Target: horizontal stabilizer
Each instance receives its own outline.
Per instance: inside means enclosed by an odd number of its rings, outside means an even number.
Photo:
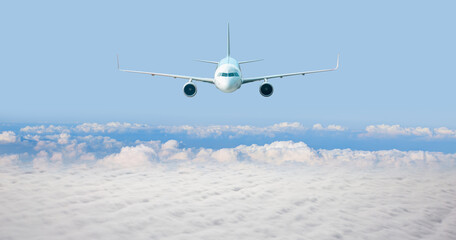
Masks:
[[[215,64],[219,64],[218,63],[217,61],[201,60],[197,60],[199,59],[195,60],[196,61],[207,63]]]
[[[256,62],[264,60],[265,59],[256,59],[258,60],[253,60],[243,61],[239,61],[239,64],[243,64],[248,63]]]

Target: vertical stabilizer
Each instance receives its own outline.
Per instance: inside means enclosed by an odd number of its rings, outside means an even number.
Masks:
[[[230,56],[230,36],[229,23],[228,23],[227,38],[227,56]]]

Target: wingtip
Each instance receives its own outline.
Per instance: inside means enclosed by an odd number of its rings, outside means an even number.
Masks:
[[[117,69],[120,70],[119,57],[118,53],[117,55],[116,53],[117,61]]]
[[[337,56],[337,61],[335,70],[337,70],[339,68],[339,64],[340,52]]]

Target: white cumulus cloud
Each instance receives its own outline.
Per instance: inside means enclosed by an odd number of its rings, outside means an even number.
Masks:
[[[78,132],[93,133],[102,132],[100,133],[124,132],[130,130],[150,129],[154,127],[152,127],[146,124],[130,123],[110,122],[105,124],[95,123],[85,123],[78,125],[73,128],[73,130]]]
[[[110,168],[138,168],[150,166],[152,161],[154,161],[157,159],[157,155],[156,151],[152,148],[148,146],[142,144],[137,146],[127,147],[123,147],[119,153],[114,154],[107,156],[97,162],[98,165]]]
[[[66,127],[62,126],[48,125],[50,126],[40,125],[38,126],[27,126],[20,129],[21,132],[23,132],[31,134],[47,134],[64,132],[68,132],[70,130]]]
[[[295,122],[291,123],[285,122],[274,124],[274,125],[263,127],[259,127],[248,125],[221,125],[199,126],[181,125],[183,126],[160,126],[159,128],[163,130],[168,133],[186,133],[186,134],[202,138],[211,137],[217,137],[227,133],[231,137],[237,137],[247,135],[264,135],[272,137],[278,133],[294,133],[298,131],[305,131],[306,129],[301,123]]]
[[[314,130],[332,131],[343,131],[347,130],[347,129],[339,125],[331,124],[326,127],[323,127],[323,125],[319,123],[315,124],[314,124],[312,128]]]
[[[12,131],[2,131],[4,132],[0,133],[0,144],[15,143],[17,139],[17,138],[16,134]]]
[[[365,128],[365,133],[360,134],[361,137],[387,137],[410,136],[414,136],[432,138],[443,138],[447,137],[452,138],[456,138],[456,130],[452,130],[446,127],[443,127],[431,129],[427,127],[403,127],[399,125],[393,125],[381,124],[379,125],[370,125]]]
[[[327,166],[338,167],[342,166],[368,168],[405,168],[409,167],[430,168],[437,168],[456,167],[456,154],[447,154],[438,152],[389,150],[375,151],[363,151],[347,149],[335,149],[331,150],[321,149],[313,149],[303,142],[279,141],[263,145],[243,145],[233,148],[212,149],[208,148],[180,148],[177,140],[170,140],[164,143],[158,141],[142,142],[138,141],[136,145],[122,147],[119,152],[106,155],[97,161],[97,165],[112,168],[134,168],[148,166],[154,163],[174,161],[197,162],[254,162],[278,165],[286,163],[298,163],[310,166]],[[65,159],[80,159],[78,161],[95,160],[94,154],[85,151],[86,147],[85,143],[72,143],[59,151],[52,145],[50,149],[42,150],[35,158],[37,163],[43,168],[49,163],[57,163]]]
[[[452,130],[445,127],[441,127],[439,128],[435,128],[434,131],[435,136],[439,138],[446,137],[455,137],[456,139],[456,130]]]
[[[365,128],[365,133],[361,134],[362,136],[369,137],[395,136],[419,136],[432,137],[433,135],[432,131],[429,128],[425,127],[402,127],[399,125],[393,125],[381,124],[379,125],[370,125]]]

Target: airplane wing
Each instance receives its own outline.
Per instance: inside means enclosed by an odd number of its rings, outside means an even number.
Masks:
[[[144,74],[148,74],[154,76],[160,76],[185,79],[191,80],[205,82],[214,84],[212,83],[214,83],[213,79],[209,78],[205,78],[189,76],[182,75],[168,74],[164,73],[148,72],[132,70],[121,69],[119,63],[119,59],[117,55],[117,58],[118,70],[125,72],[137,73]]]
[[[249,78],[243,78],[243,83],[250,83],[250,82],[266,80],[274,78],[281,78],[291,76],[299,75],[303,75],[307,74],[323,72],[334,71],[338,69],[339,65],[339,54],[337,58],[337,63],[335,68],[329,69],[317,70],[301,72],[290,73],[273,75],[259,77]]]

